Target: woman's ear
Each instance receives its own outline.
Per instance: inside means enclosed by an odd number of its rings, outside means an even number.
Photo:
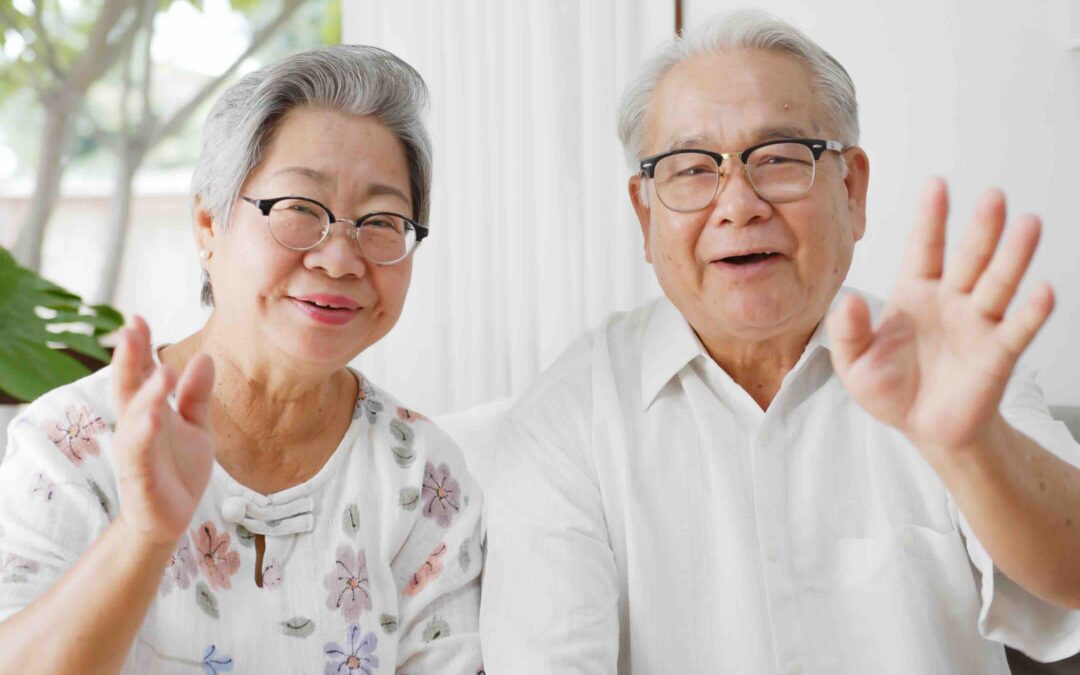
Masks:
[[[193,232],[199,255],[203,262],[203,268],[207,270],[207,263],[212,255],[214,246],[215,237],[214,220],[212,216],[204,206],[201,197],[196,196],[193,212]]]

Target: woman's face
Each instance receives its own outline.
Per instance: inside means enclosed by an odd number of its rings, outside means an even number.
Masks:
[[[377,265],[364,258],[352,237],[353,224],[335,222],[328,237],[312,250],[296,251],[282,246],[271,236],[266,217],[253,205],[240,199],[234,204],[231,226],[224,232],[216,225],[198,227],[201,248],[213,251],[206,265],[212,280],[215,321],[228,326],[229,342],[246,341],[239,346],[253,354],[262,354],[280,364],[283,357],[296,362],[338,368],[388,333],[400,316],[411,278],[412,256],[392,265]],[[413,218],[407,159],[400,139],[372,117],[354,117],[322,109],[294,109],[282,119],[264,151],[261,162],[243,185],[240,196],[258,199],[294,196],[308,197],[328,207],[336,218],[355,220],[373,211],[389,211]]]

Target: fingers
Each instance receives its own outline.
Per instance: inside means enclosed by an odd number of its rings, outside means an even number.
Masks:
[[[130,401],[152,372],[153,364],[150,348],[150,333],[146,323],[140,316],[134,316],[120,332],[117,346],[112,361],[114,372],[114,382],[118,413],[123,413]]]
[[[143,450],[151,445],[161,426],[167,407],[167,396],[172,390],[176,380],[168,367],[163,366],[156,369],[131,398],[119,425],[125,440],[124,445],[129,452]]]
[[[1032,259],[1041,234],[1041,224],[1035,216],[1023,216],[1008,232],[1002,245],[998,247],[985,271],[979,276],[971,295],[978,309],[988,317],[999,320],[1003,316],[1017,289]]]
[[[1043,282],[1038,285],[1021,308],[1013,312],[999,325],[998,330],[1004,343],[1014,357],[1018,358],[1027,347],[1044,324],[1054,308],[1055,299],[1053,291],[1049,284]]]
[[[177,411],[188,421],[203,428],[209,428],[209,405],[212,391],[214,376],[214,368],[212,359],[204,354],[198,354],[187,365],[181,377],[177,387]]]
[[[943,280],[948,286],[962,293],[970,292],[991,260],[997,247],[1005,225],[1006,209],[1004,195],[998,190],[988,190],[981,196],[977,205],[974,222],[966,229],[959,253],[946,270]]]
[[[940,178],[930,178],[924,187],[921,195],[919,209],[914,229],[905,256],[902,268],[902,276],[912,278],[935,279],[941,277],[944,257],[946,221],[948,210],[948,200],[945,182]]]
[[[869,308],[863,299],[855,295],[846,296],[828,317],[826,326],[831,342],[830,350],[834,367],[842,377],[850,365],[868,349],[873,339],[873,332]]]

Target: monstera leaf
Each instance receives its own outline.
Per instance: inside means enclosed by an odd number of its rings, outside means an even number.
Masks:
[[[111,359],[109,353],[99,342],[100,337],[114,331],[123,325],[123,317],[117,310],[105,305],[86,306],[80,297],[42,278],[32,271],[19,266],[8,251],[0,246],[0,391],[19,401],[30,401],[53,388],[73,381],[90,373],[91,369],[79,361],[106,363]]]

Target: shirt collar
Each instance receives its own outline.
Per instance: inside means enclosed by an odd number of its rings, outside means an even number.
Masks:
[[[710,357],[694,331],[680,311],[665,296],[659,298],[646,326],[642,344],[641,371],[641,393],[643,408],[649,408],[665,384],[697,357]],[[818,348],[829,350],[830,342],[823,316],[808,342],[803,359]],[[859,292],[843,286],[835,295],[825,316],[826,317],[846,295]],[[881,302],[864,296],[868,302],[872,319],[875,326],[881,307]]]
[[[648,408],[668,381],[698,356],[708,356],[706,351],[692,328],[683,316],[667,297],[659,298],[646,326],[642,344],[641,394],[643,407]]]

